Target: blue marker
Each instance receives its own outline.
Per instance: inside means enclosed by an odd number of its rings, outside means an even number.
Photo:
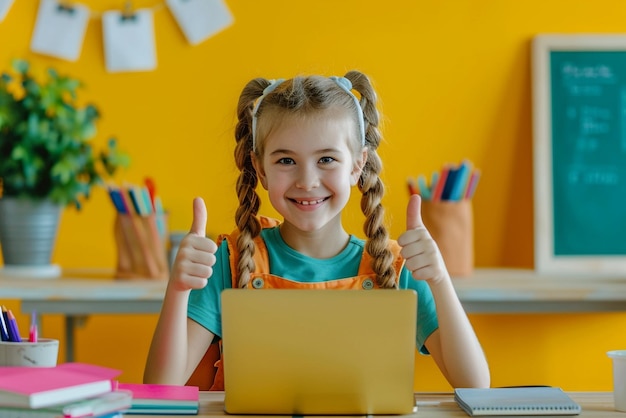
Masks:
[[[4,319],[4,315],[0,313],[0,337],[1,341],[10,341],[10,340],[7,327]]]
[[[463,195],[465,190],[466,190],[471,171],[471,164],[465,159],[460,166],[455,177],[455,182],[451,191],[450,196],[450,200],[455,201],[459,201],[463,199]]]

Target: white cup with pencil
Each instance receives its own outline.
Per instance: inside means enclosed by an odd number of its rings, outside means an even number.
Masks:
[[[52,367],[56,366],[57,362],[58,354],[59,341],[55,339],[39,338],[36,320],[36,314],[33,312],[28,338],[21,337],[15,316],[10,310],[3,306],[0,318],[0,366]]]
[[[474,240],[472,200],[479,180],[481,171],[473,166],[470,160],[465,159],[459,164],[448,163],[443,166],[441,170],[433,173],[429,184],[425,175],[420,175],[415,179],[409,178],[407,182],[409,194],[419,194],[422,198],[422,214],[425,225],[438,246],[450,275],[454,277],[468,277],[472,275],[474,266]]]

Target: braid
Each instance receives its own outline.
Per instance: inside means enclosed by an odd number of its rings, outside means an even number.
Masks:
[[[353,84],[353,89],[359,92],[361,96],[360,101],[364,116],[366,145],[368,149],[368,156],[359,181],[358,186],[362,194],[361,203],[361,208],[366,218],[363,228],[367,238],[365,248],[372,258],[372,268],[377,275],[378,285],[384,288],[396,288],[396,273],[393,267],[394,257],[388,247],[389,234],[384,223],[384,209],[381,203],[384,192],[384,185],[379,176],[382,169],[382,162],[376,151],[381,141],[381,136],[378,128],[379,122],[379,115],[376,105],[376,94],[367,76],[357,71],[350,71],[345,76]]]
[[[247,286],[251,273],[255,270],[254,255],[255,247],[253,239],[260,234],[261,226],[256,216],[260,206],[260,199],[256,191],[258,180],[256,171],[253,165],[251,156],[252,148],[252,112],[255,100],[261,96],[264,88],[270,83],[260,77],[249,82],[244,88],[240,96],[237,109],[238,122],[235,129],[235,138],[237,143],[234,153],[236,164],[240,172],[236,185],[236,189],[239,203],[235,216],[236,225],[240,233],[236,243],[239,254],[238,269],[238,287],[243,288]]]

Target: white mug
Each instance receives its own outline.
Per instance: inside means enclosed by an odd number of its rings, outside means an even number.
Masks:
[[[616,410],[626,412],[626,350],[614,350],[606,353],[612,359],[613,367],[613,382],[614,404]]]

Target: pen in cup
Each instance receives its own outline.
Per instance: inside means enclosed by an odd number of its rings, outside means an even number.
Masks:
[[[38,340],[38,333],[37,318],[36,311],[31,312],[31,321],[29,333],[29,342],[34,342],[35,344]]]
[[[6,310],[6,315],[5,320],[7,323],[8,332],[10,341],[17,342],[22,342],[21,337],[19,332],[19,328],[18,328],[16,319],[11,310]],[[5,313],[5,309],[3,306],[3,314]]]
[[[0,311],[0,337],[1,341],[10,341],[7,325],[4,318],[4,316]]]

